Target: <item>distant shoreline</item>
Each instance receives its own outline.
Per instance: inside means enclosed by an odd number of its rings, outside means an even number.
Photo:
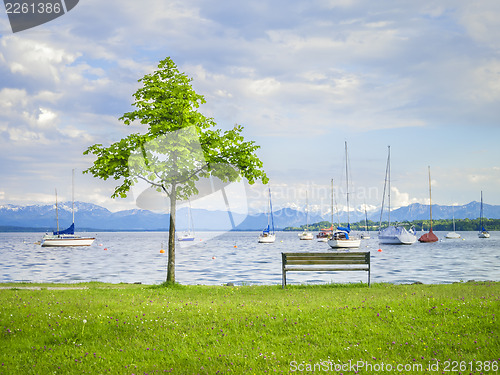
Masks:
[[[81,228],[75,232],[82,233],[112,233],[114,232],[119,233],[128,232],[132,233],[137,232],[149,232],[153,233],[160,232],[168,232],[168,229],[103,229]],[[0,226],[0,233],[49,233],[53,231],[53,229],[7,226]],[[253,232],[257,233],[262,232],[262,230],[250,229],[237,229],[233,230],[221,229],[200,229],[196,232]],[[306,229],[296,228],[286,228],[282,229],[276,229],[276,232],[302,232]],[[477,232],[477,229],[461,230],[457,229],[456,232]],[[435,232],[448,232],[452,230],[440,229],[434,229]],[[356,232],[364,232],[364,229],[360,229],[350,228]],[[309,229],[308,232],[319,232],[319,229]],[[488,229],[489,232],[496,232],[496,229]],[[373,229],[368,231],[371,233],[379,231]],[[184,230],[177,230],[177,232],[181,232]],[[419,228],[417,231],[421,231]]]

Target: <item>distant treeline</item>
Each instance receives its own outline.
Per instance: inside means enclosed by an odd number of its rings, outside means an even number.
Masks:
[[[479,219],[455,219],[455,231],[476,231],[480,229]],[[438,220],[433,220],[433,230],[440,231],[453,231],[453,219],[440,219]],[[416,220],[411,222],[407,221],[396,223],[406,227],[416,226],[414,227],[418,230],[429,230],[430,226],[430,220]],[[483,222],[486,229],[491,231],[500,230],[500,219],[483,219]],[[323,229],[331,227],[331,223],[327,221],[321,221],[321,222],[308,225],[309,231],[319,231]],[[351,223],[351,229],[358,231],[365,231],[365,221],[361,221],[356,223]],[[367,223],[367,227],[369,231],[375,231],[379,229],[379,223],[368,220]],[[306,224],[299,227],[288,227],[284,228],[284,231],[304,231],[306,228]],[[388,223],[386,222],[382,222],[382,228],[386,227]],[[340,226],[347,226],[347,223],[340,223]],[[334,223],[335,228],[338,224]],[[395,223],[390,223],[394,225]]]

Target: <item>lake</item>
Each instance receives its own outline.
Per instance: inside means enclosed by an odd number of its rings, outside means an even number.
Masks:
[[[96,240],[91,247],[57,248],[44,248],[33,243],[41,239],[43,233],[0,233],[0,282],[45,282],[68,283],[95,281],[114,283],[129,283],[158,284],[166,280],[167,248],[168,232],[103,232],[99,233],[88,233],[96,236]],[[220,285],[231,282],[237,285],[272,285],[281,283],[281,252],[310,251],[330,251],[328,244],[315,241],[300,241],[296,232],[278,232],[275,244],[261,244],[257,242],[259,232],[200,232],[193,243],[176,242],[176,281],[182,284]],[[429,244],[417,243],[409,246],[399,245],[379,245],[376,233],[371,233],[371,239],[363,240],[359,251],[371,251],[371,281],[395,283],[448,283],[472,280],[500,280],[500,232],[491,232],[490,239],[479,239],[476,232],[460,232],[462,239],[454,240],[444,239],[445,232],[435,232],[441,241]],[[287,283],[367,282],[367,272],[340,272],[334,273],[292,272],[287,274]],[[163,246],[165,253],[159,253]]]

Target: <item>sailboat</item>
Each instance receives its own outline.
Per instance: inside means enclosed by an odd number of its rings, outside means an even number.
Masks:
[[[272,210],[271,192],[269,187],[268,211],[268,224],[266,229],[259,235],[259,239],[258,242],[261,243],[274,243],[276,238],[275,232],[274,229],[274,222]]]
[[[401,226],[391,226],[390,219],[391,206],[390,201],[390,146],[388,146],[388,155],[384,188],[384,192],[381,210],[378,239],[380,244],[401,244],[410,245],[416,242],[416,232],[414,227],[412,227],[408,230]],[[388,227],[382,230],[381,228],[384,204],[386,187],[388,183]]]
[[[364,232],[361,236],[361,239],[370,239],[370,235],[368,231],[367,222],[367,218],[366,201],[364,205],[365,215],[365,234]]]
[[[356,237],[351,235],[350,231],[351,233],[349,218],[349,190],[348,167],[348,161],[347,142],[345,142],[346,171],[346,183],[347,191],[346,189],[347,210],[347,214],[348,218],[347,223],[347,227],[342,227],[338,226],[336,231],[333,234],[332,238],[328,240],[328,244],[333,248],[359,248],[361,240]]]
[[[450,239],[458,239],[461,237],[460,234],[456,233],[455,223],[454,212],[454,205],[452,206],[453,224],[453,232],[450,232],[446,234],[445,238]]]
[[[191,206],[189,200],[188,212],[187,210],[188,216],[188,230],[184,232],[180,235],[178,237],[178,241],[194,241],[195,237],[194,228],[192,217]]]
[[[327,242],[329,238],[332,235],[333,231],[333,225],[329,228],[322,228],[316,236],[318,242]]]
[[[478,237],[481,238],[489,238],[490,236],[489,232],[485,229],[483,222],[483,195],[481,190],[481,199],[480,218],[480,230],[478,234]]]
[[[438,237],[433,233],[432,222],[432,209],[431,188],[431,181],[430,170],[430,166],[428,167],[429,181],[429,187],[430,207],[430,227],[429,232],[424,234],[419,238],[419,242],[423,242],[427,243],[434,242],[438,241]]]
[[[301,233],[298,234],[300,240],[313,240],[313,238],[314,238],[312,233],[308,231],[309,217],[308,197],[307,190],[306,193],[306,230]]]
[[[327,242],[331,237],[334,230],[333,226],[334,214],[333,207],[334,209],[334,197],[333,182],[333,178],[331,181],[331,224],[330,228],[325,228],[320,230],[320,231],[317,235],[318,242]]]
[[[71,226],[64,230],[59,230],[58,206],[57,197],[57,190],[55,191],[56,201],[56,211],[57,231],[55,231],[51,234],[47,234],[42,238],[41,245],[43,247],[62,247],[85,246],[90,246],[94,241],[96,237],[83,237],[75,235],[74,197],[74,168],[72,174],[72,222]]]

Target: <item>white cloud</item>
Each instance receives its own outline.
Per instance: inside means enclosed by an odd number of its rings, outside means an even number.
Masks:
[[[277,92],[280,88],[280,83],[275,78],[270,77],[250,82],[246,85],[249,89],[250,92],[259,96],[265,96],[270,95]]]
[[[428,203],[428,197],[427,199],[423,199],[411,198],[409,193],[404,192],[400,192],[398,188],[397,187],[391,186],[391,207],[392,209],[396,209],[400,207],[407,206],[413,203],[429,204]]]
[[[465,2],[458,10],[460,16],[459,20],[465,27],[470,35],[478,42],[498,50],[500,47],[500,42],[497,36],[500,35],[500,23],[498,22],[500,15],[500,3],[495,0],[484,0],[480,2]]]
[[[40,113],[38,117],[38,121],[37,121],[40,127],[44,127],[44,125],[50,124],[56,121],[57,116],[56,113],[55,113],[50,110],[42,108],[40,108]]]
[[[451,142],[463,142],[467,157],[456,151],[454,157],[466,171],[461,180],[498,186],[498,172],[487,180],[488,172],[474,172],[470,166],[499,158],[496,143],[500,93],[499,25],[500,7],[496,0],[478,2],[447,0],[438,3],[347,0],[290,1],[286,5],[261,1],[244,3],[203,1],[140,2],[111,0],[104,2],[88,0],[64,17],[30,31],[0,36],[0,159],[12,181],[27,166],[37,178],[36,170],[49,165],[54,175],[74,165],[88,166],[91,158],[80,155],[91,143],[110,143],[140,127],[123,127],[117,118],[129,109],[140,77],[154,69],[160,59],[171,55],[182,71],[193,77],[195,90],[207,97],[207,103],[201,110],[212,117],[224,128],[243,123],[247,136],[261,143],[266,166],[284,181],[296,183],[304,175],[323,180],[331,172],[323,166],[332,166],[330,150],[347,138],[368,140],[359,156],[366,162],[372,160],[374,148],[392,142],[415,154],[407,157],[415,164],[431,151],[452,149]],[[425,178],[416,183],[409,167],[400,195],[395,201],[401,204],[426,199]],[[489,137],[476,145],[465,141],[477,128],[488,129]],[[454,140],[447,144],[448,130],[453,127]],[[299,157],[308,165],[294,169]],[[448,187],[446,180],[437,174],[436,180]],[[8,197],[15,188],[1,188]],[[485,148],[485,154],[478,156],[472,151]],[[416,148],[417,136],[427,139]],[[460,185],[460,177],[453,177],[455,187]],[[91,199],[111,203],[96,195]]]

